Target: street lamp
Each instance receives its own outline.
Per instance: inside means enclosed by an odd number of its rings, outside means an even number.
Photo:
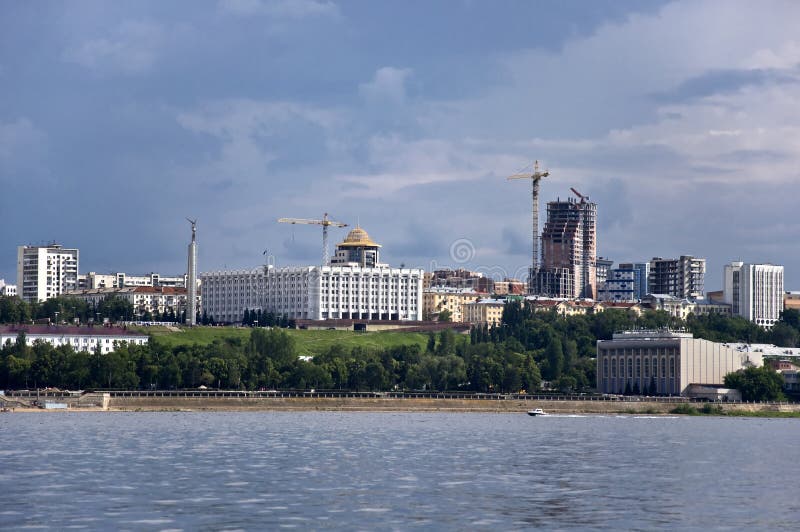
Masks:
[[[59,311],[55,311],[54,313],[55,319],[55,324],[58,325],[58,319]]]

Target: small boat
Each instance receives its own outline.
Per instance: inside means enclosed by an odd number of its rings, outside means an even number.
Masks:
[[[547,414],[540,408],[536,408],[532,410],[530,410],[527,412],[529,416],[545,416],[549,415]]]

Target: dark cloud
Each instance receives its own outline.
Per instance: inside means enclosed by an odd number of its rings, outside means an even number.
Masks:
[[[795,68],[794,71],[763,69],[737,70],[714,70],[684,81],[677,86],[669,90],[653,94],[654,100],[660,103],[680,103],[692,101],[716,94],[733,92],[749,86],[771,84],[796,83],[800,69]]]

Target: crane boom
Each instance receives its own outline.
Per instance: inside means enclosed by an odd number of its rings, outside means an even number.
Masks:
[[[539,269],[540,238],[539,231],[539,185],[542,178],[549,176],[549,171],[539,172],[539,165],[537,159],[534,164],[534,169],[533,173],[519,173],[507,177],[507,180],[530,179],[532,183],[532,263],[529,275],[529,283],[528,292],[532,294],[535,293],[535,276]]]
[[[570,187],[570,189],[576,196],[580,198],[581,202],[584,202],[589,199],[589,197],[582,194],[574,188],[572,187]]]
[[[323,230],[323,265],[329,265],[328,236],[328,226],[339,227],[347,227],[348,224],[328,219],[328,213],[324,213],[323,219],[283,218],[278,219],[279,224],[280,223],[316,225],[321,225]]]

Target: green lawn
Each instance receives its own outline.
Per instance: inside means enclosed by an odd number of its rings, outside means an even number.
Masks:
[[[392,331],[380,332],[361,332],[330,330],[297,330],[287,329],[288,334],[295,339],[299,355],[312,356],[323,352],[333,345],[341,345],[348,349],[358,346],[362,347],[382,349],[395,346],[417,344],[424,350],[428,338],[427,334]],[[208,345],[216,339],[239,338],[246,342],[250,334],[250,329],[246,328],[226,327],[198,327],[191,329],[182,329],[176,332],[163,327],[143,327],[138,330],[158,338],[159,342],[171,347],[182,345]]]

